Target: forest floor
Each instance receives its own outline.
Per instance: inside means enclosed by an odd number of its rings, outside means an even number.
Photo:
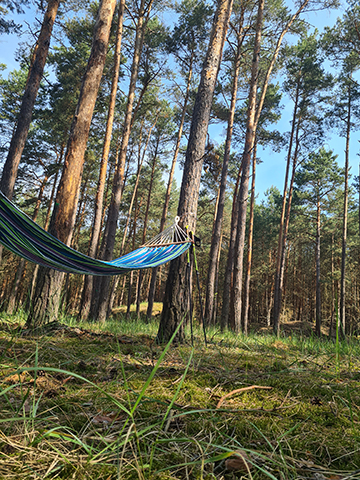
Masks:
[[[21,319],[3,315],[0,327],[0,479],[72,479],[76,480],[155,479],[261,479],[289,480],[294,479],[331,480],[360,479],[360,341],[354,338],[336,345],[333,341],[297,334],[279,338],[264,334],[253,334],[247,337],[208,331],[208,346],[204,345],[201,330],[195,329],[194,345],[160,346],[155,343],[156,325],[118,319],[103,325],[80,325],[66,321],[35,335],[23,330]]]

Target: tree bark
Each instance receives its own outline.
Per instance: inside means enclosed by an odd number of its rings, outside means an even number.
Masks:
[[[240,31],[237,35],[238,42],[234,67],[233,79],[227,132],[220,184],[218,205],[211,242],[206,288],[205,311],[204,318],[207,325],[212,321],[214,304],[215,281],[219,251],[221,246],[220,241],[224,208],[225,204],[225,197],[227,182],[227,177],[234,121],[237,97],[239,73],[240,73],[240,64],[242,56],[242,37],[241,39],[242,27]]]
[[[176,143],[175,149],[172,161],[171,169],[170,169],[167,187],[161,220],[159,233],[161,233],[164,229],[170,201],[171,192],[177,159],[180,148],[180,144],[182,136],[186,113],[190,90],[193,66],[193,54],[191,56],[188,74],[186,90],[180,123]],[[148,304],[146,316],[149,322],[151,319],[155,295],[156,279],[159,268],[157,267],[152,269],[148,298]]]
[[[283,231],[282,247],[280,254],[280,266],[278,282],[279,293],[278,303],[279,301],[279,316],[278,318],[280,321],[281,305],[283,293],[283,289],[285,270],[286,253],[287,241],[287,237],[289,226],[291,209],[295,177],[296,172],[299,148],[299,133],[301,121],[301,118],[300,118],[297,125],[296,132],[296,143],[293,158],[292,175],[290,181],[288,198],[287,203],[286,213]],[[279,335],[280,329],[280,322],[275,323],[274,320],[273,330],[276,335]]]
[[[246,336],[248,333],[248,325],[250,298],[250,281],[251,277],[252,257],[253,238],[254,218],[255,194],[255,187],[256,165],[256,152],[257,150],[255,142],[253,156],[252,175],[251,194],[250,207],[249,224],[248,241],[247,262],[247,266],[245,278],[244,299],[244,311],[243,328],[243,332]]]
[[[196,224],[196,215],[204,153],[208,126],[214,91],[221,60],[228,24],[232,8],[232,0],[218,0],[217,7],[207,52],[201,75],[200,82],[195,102],[185,162],[178,209],[182,227],[189,225],[189,231],[194,231]],[[168,342],[186,315],[187,293],[186,265],[182,258],[171,261],[168,275],[161,319],[156,340],[160,343]],[[176,335],[175,341],[180,342],[184,339],[182,325]]]
[[[233,272],[233,268],[235,259],[234,254],[235,245],[237,228],[238,212],[237,196],[242,172],[242,163],[241,163],[238,174],[233,197],[230,233],[227,261],[225,272],[223,295],[222,299],[221,326],[222,331],[228,327],[234,327],[230,325],[231,318],[230,310],[232,294]]]
[[[26,270],[25,259],[21,258],[19,262],[15,277],[14,285],[8,300],[7,311],[8,315],[14,313],[16,298],[19,290],[20,284]],[[35,222],[37,218],[46,184],[49,178],[47,174],[41,184],[34,211],[33,210],[32,219]]]
[[[114,176],[110,203],[105,231],[102,243],[100,256],[103,260],[110,261],[113,255],[119,213],[124,181],[124,173],[126,161],[126,157],[131,131],[136,82],[137,81],[144,35],[153,0],[150,1],[147,7],[147,14],[145,11],[145,0],[141,0],[138,21],[136,27],[136,31],[134,51],[129,88],[128,96],[118,163]],[[98,277],[94,282],[90,315],[93,320],[105,321],[108,308],[108,302],[110,286],[110,277]]]
[[[11,200],[13,195],[14,187],[20,161],[27,137],[32,117],[32,114],[44,69],[45,64],[50,44],[50,40],[54,23],[60,2],[60,0],[49,0],[48,4],[37,43],[34,60],[30,68],[29,74],[18,118],[17,125],[11,140],[7,157],[2,174],[0,185],[0,190]]]
[[[156,144],[152,166],[150,180],[148,188],[148,192],[146,208],[144,219],[144,223],[142,240],[142,244],[144,244],[146,239],[147,226],[150,207],[150,203],[153,185],[154,180],[155,170],[158,158],[158,152],[159,144],[161,139],[159,136],[156,140]],[[142,270],[139,270],[138,277],[137,291],[136,302],[136,314],[137,318],[140,318],[140,303],[142,280],[143,276],[142,274]]]
[[[348,186],[349,164],[350,133],[351,127],[351,88],[349,84],[348,98],[346,126],[346,137],[345,160],[344,196],[343,217],[342,240],[341,272],[340,289],[340,317],[341,331],[343,336],[345,335],[346,321],[346,304],[345,300],[346,290],[346,259],[347,237],[348,202]]]
[[[316,234],[316,292],[316,335],[320,337],[321,335],[321,295],[320,272],[320,250],[321,228],[320,203],[320,199],[318,197],[317,206],[317,211]]]
[[[263,21],[264,0],[260,0],[258,8],[253,58],[251,71],[250,90],[248,100],[248,104],[245,143],[243,158],[242,174],[238,197],[238,225],[235,249],[234,278],[234,324],[236,332],[241,332],[242,291],[243,263],[243,256],[245,241],[246,218],[248,197],[250,164],[253,152],[255,142],[256,128],[255,118],[256,114],[257,86],[259,66],[261,39],[261,32]]]
[[[282,257],[284,234],[284,227],[286,206],[287,202],[288,186],[288,180],[290,168],[293,142],[295,133],[296,121],[299,97],[299,86],[298,84],[295,99],[295,103],[293,113],[292,123],[290,135],[288,151],[283,195],[282,208],[280,219],[279,233],[276,262],[276,267],[274,283],[274,295],[273,318],[273,328],[275,333],[277,334],[279,329],[281,308],[281,294],[280,281],[281,273]]]
[[[95,209],[88,255],[95,258],[97,252],[101,230],[102,216],[107,169],[113,126],[116,98],[119,76],[121,57],[121,49],[125,0],[120,0],[119,6],[118,19],[114,60],[114,66],[109,106],[101,161],[99,175],[98,186],[95,199]],[[91,296],[93,285],[93,276],[85,276],[84,284],[82,293],[81,304],[78,316],[79,319],[86,320],[88,317],[90,309]]]
[[[141,137],[139,144],[139,160],[135,183],[131,200],[128,212],[121,245],[120,249],[119,256],[123,255],[127,234],[128,229],[130,222],[133,206],[137,193],[141,170],[147,149],[151,136],[152,131],[156,124],[158,119],[158,113],[153,124],[150,128],[148,134],[147,139],[142,155],[140,154],[141,146]],[[116,292],[120,278],[120,276],[116,276],[113,281],[108,299],[107,314],[107,318],[111,315],[115,298]]]
[[[105,62],[112,20],[117,0],[103,0],[100,5],[95,26],[91,52],[86,71],[82,83],[79,100],[71,128],[65,156],[65,163],[58,189],[55,204],[50,223],[49,232],[68,245],[71,241],[75,219],[86,146],[93,112]],[[40,325],[57,318],[63,274],[43,267],[39,267],[34,297],[26,324],[32,327]]]

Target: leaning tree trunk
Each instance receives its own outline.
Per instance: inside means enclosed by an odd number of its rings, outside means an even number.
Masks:
[[[342,247],[341,266],[340,301],[340,320],[342,335],[345,336],[346,318],[345,298],[346,284],[346,259],[347,237],[348,202],[348,185],[349,163],[350,132],[351,128],[351,88],[349,85],[347,112],[346,140],[345,159],[345,167],[344,190],[343,222],[342,237]]]
[[[201,75],[198,91],[196,96],[185,162],[178,209],[178,213],[180,217],[182,226],[188,225],[190,231],[194,231],[196,224],[196,216],[201,176],[207,132],[214,91],[221,60],[228,24],[232,8],[232,0],[218,0],[217,7],[207,52]],[[179,342],[183,341],[183,329],[181,323],[186,314],[186,307],[188,303],[187,292],[186,263],[179,257],[171,262],[167,280],[162,314],[156,341],[161,343],[169,341],[180,324],[175,340]]]
[[[68,141],[64,167],[58,189],[55,204],[50,223],[49,232],[68,245],[71,241],[76,214],[79,191],[83,168],[84,158],[91,121],[105,62],[113,15],[115,10],[116,0],[103,0],[100,5],[95,25],[91,52],[86,71],[82,82],[78,104],[72,124]],[[48,269],[44,267],[40,267],[38,272],[35,293],[26,325],[33,327],[40,325],[57,318],[63,273]]]
[[[205,311],[205,322],[210,323],[213,317],[215,286],[215,282],[217,267],[217,261],[219,254],[220,246],[220,241],[225,201],[225,197],[227,182],[227,177],[230,154],[237,96],[239,75],[240,71],[240,64],[242,56],[241,46],[242,42],[238,40],[238,46],[235,59],[231,97],[231,102],[230,106],[224,155],[221,176],[219,194],[218,205],[211,242],[206,288]]]
[[[145,0],[142,0],[139,11],[139,15],[137,24],[134,50],[128,96],[118,163],[115,173],[113,181],[111,200],[108,212],[107,222],[101,248],[100,258],[108,261],[112,259],[115,244],[115,240],[119,213],[124,181],[124,174],[126,159],[132,124],[134,99],[135,99],[135,91],[139,68],[142,48],[146,25],[149,17],[152,0],[149,3],[147,10],[147,16],[145,16]],[[107,313],[110,287],[110,277],[98,277],[94,282],[90,315],[93,320],[105,321]]]
[[[108,159],[109,155],[115,109],[117,89],[118,85],[121,56],[121,49],[124,11],[125,7],[125,0],[120,0],[118,16],[118,20],[114,58],[114,67],[108,112],[102,156],[100,166],[98,185],[95,200],[95,207],[94,216],[88,255],[95,258],[97,252],[101,230],[102,216]],[[78,315],[79,319],[86,320],[89,314],[92,288],[93,288],[93,276],[85,276],[84,284],[82,294],[80,310]]]
[[[48,6],[45,14],[37,44],[33,62],[31,66],[18,118],[17,125],[11,140],[7,157],[2,174],[0,185],[0,190],[11,200],[13,195],[14,187],[18,169],[21,157],[26,141],[32,117],[32,113],[43,73],[46,60],[50,44],[50,40],[54,23],[60,2],[60,0],[49,0]]]
[[[243,256],[245,241],[246,219],[249,182],[249,178],[250,164],[255,142],[256,128],[255,118],[256,112],[257,86],[261,40],[261,32],[263,21],[264,0],[260,0],[259,3],[257,17],[253,59],[251,72],[250,89],[248,100],[248,106],[246,127],[245,146],[244,148],[242,174],[238,197],[238,228],[235,247],[234,280],[234,323],[236,332],[241,332],[242,291],[243,263]]]

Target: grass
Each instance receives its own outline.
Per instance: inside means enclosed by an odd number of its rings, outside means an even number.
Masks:
[[[119,317],[103,325],[79,324],[70,318],[63,319],[62,327],[37,337],[25,335],[16,327],[22,324],[21,317],[4,318],[1,324],[0,341],[0,479],[147,479],[271,479],[275,480],[310,479],[360,479],[360,345],[356,338],[335,343],[328,340],[293,335],[279,339],[269,335],[236,336],[214,330],[208,331],[209,347],[204,347],[201,328],[194,328],[195,346],[158,346],[154,341],[157,323],[147,324],[135,319],[125,320]],[[245,458],[245,469],[233,472],[229,469],[235,451],[240,459]]]

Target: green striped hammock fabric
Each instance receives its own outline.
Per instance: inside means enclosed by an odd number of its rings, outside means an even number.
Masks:
[[[66,245],[39,226],[20,210],[0,191],[0,243],[14,253],[34,263],[57,270],[72,273],[103,276],[122,274],[132,270],[151,268],[159,266],[176,258],[186,251],[191,246],[191,239],[178,225],[178,216],[173,225],[136,250],[112,261],[104,261],[92,258],[81,253]]]

